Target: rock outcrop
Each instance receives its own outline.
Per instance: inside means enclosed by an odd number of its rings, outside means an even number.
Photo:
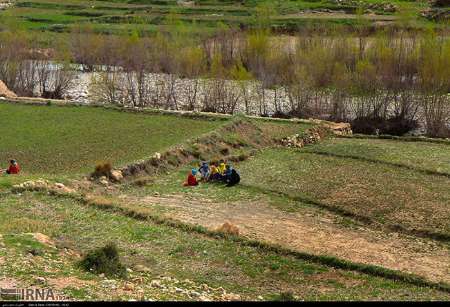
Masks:
[[[0,0],[0,11],[5,10],[11,6],[14,5],[14,1],[10,0]]]
[[[341,136],[344,135],[350,135],[353,133],[351,127],[352,126],[348,123],[337,123],[327,122],[322,124],[329,129],[330,129],[333,134]]]
[[[47,191],[51,193],[62,194],[70,194],[76,191],[67,187],[61,183],[50,183],[49,181],[42,179],[32,181],[27,181],[12,187],[12,192],[17,193],[21,193],[27,191]]]
[[[340,136],[352,134],[351,125],[348,123],[341,123],[323,122],[316,120],[312,120],[312,122],[316,122],[319,124],[314,127],[309,129],[303,134],[297,134],[281,139],[281,145],[285,147],[297,148],[301,148],[309,144],[314,144],[319,142],[328,135],[331,134]]]
[[[15,93],[8,89],[8,88],[4,83],[4,82],[0,80],[0,97],[9,98],[15,98],[18,96]]]
[[[309,129],[303,134],[297,134],[287,137],[283,138],[281,141],[281,145],[285,147],[296,148],[301,148],[309,144],[314,144],[319,142],[325,137],[328,132],[328,129],[323,127],[314,127]]]
[[[110,173],[110,180],[112,180],[114,182],[119,182],[123,180],[123,176],[122,171],[118,170],[112,170]]]

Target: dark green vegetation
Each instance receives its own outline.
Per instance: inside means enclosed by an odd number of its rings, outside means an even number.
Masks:
[[[330,0],[308,1],[300,0],[278,1],[189,1],[184,5],[173,0],[125,1],[100,1],[72,0],[68,1],[42,0],[19,0],[14,8],[10,9],[8,13],[12,21],[24,28],[31,30],[59,32],[69,31],[78,24],[90,24],[97,32],[110,33],[118,33],[138,29],[143,32],[154,33],[168,25],[172,25],[171,21],[174,16],[186,23],[189,30],[195,32],[210,33],[220,28],[220,24],[238,27],[252,27],[260,23],[270,15],[270,25],[276,29],[292,30],[314,24],[334,24],[349,25],[357,23],[358,5],[351,1],[342,5]],[[426,1],[408,1],[395,0],[387,2],[395,4],[397,12],[389,10],[384,10],[382,6],[370,8],[370,12],[377,14],[366,15],[367,19],[374,22],[391,22],[397,19],[398,11],[402,11],[401,15],[406,16],[420,24],[426,23],[425,19],[419,18],[419,12],[428,6]],[[369,5],[387,3],[380,0],[365,1],[362,11],[368,13]],[[310,11],[321,11],[318,15]]]
[[[0,113],[5,115],[2,120],[0,131],[2,147],[0,151],[0,160],[4,165],[9,159],[14,158],[21,162],[25,174],[61,174],[83,173],[93,170],[97,162],[108,161],[117,166],[139,159],[146,158],[156,152],[166,149],[171,146],[214,129],[224,123],[219,120],[199,120],[173,116],[136,114],[99,108],[79,107],[33,106],[5,104],[0,104]]]
[[[119,298],[118,292],[111,291],[107,293],[94,283],[101,280],[95,275],[78,270],[71,261],[66,260],[48,265],[57,271],[42,272],[39,267],[30,268],[24,265],[14,266],[14,259],[23,257],[31,243],[35,249],[41,249],[45,259],[53,257],[52,252],[22,236],[21,233],[29,231],[46,233],[53,237],[60,237],[56,245],[74,248],[81,251],[101,247],[108,241],[113,240],[117,242],[124,263],[129,267],[140,263],[151,269],[149,273],[139,275],[154,278],[161,274],[173,276],[181,280],[187,278],[199,283],[207,283],[213,287],[222,287],[229,291],[240,294],[244,299],[255,299],[260,294],[265,299],[280,299],[279,294],[291,291],[302,300],[335,300],[387,299],[398,300],[411,299],[428,300],[439,299],[444,300],[449,298],[447,293],[424,287],[417,287],[404,283],[333,268],[290,256],[284,256],[266,250],[248,246],[222,238],[213,239],[202,235],[163,225],[159,225],[149,221],[142,221],[90,207],[85,207],[74,201],[27,193],[21,196],[2,197],[0,232],[9,234],[3,238],[8,250],[0,250],[0,255],[8,259],[2,271],[9,276],[20,276],[24,282],[31,282],[37,276],[44,276],[49,279],[67,276],[76,277],[88,283],[76,297],[83,299],[87,297],[112,299]],[[169,294],[145,288],[146,296],[155,299],[167,299]],[[64,292],[71,296],[71,288],[66,288]],[[171,294],[173,299],[177,294]]]
[[[89,272],[93,272],[95,274],[104,274],[109,277],[113,277],[126,278],[126,267],[120,262],[119,253],[116,246],[114,242],[109,242],[104,247],[98,248],[94,250],[89,252],[79,263],[80,267]]]

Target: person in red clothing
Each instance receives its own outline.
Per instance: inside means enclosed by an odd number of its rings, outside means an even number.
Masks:
[[[20,171],[20,167],[16,160],[10,160],[10,165],[9,167],[6,171],[7,174],[18,174]]]
[[[196,169],[192,169],[188,176],[187,182],[184,182],[183,186],[197,186],[199,184],[195,176],[197,172],[197,170]]]

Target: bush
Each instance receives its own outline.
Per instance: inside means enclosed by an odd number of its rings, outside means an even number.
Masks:
[[[432,0],[431,3],[433,7],[446,7],[450,6],[450,0]]]
[[[285,113],[281,111],[277,111],[272,114],[272,118],[290,119],[294,116],[293,115],[288,113]]]
[[[401,136],[418,127],[417,121],[403,118],[399,117],[394,117],[387,119],[376,117],[361,117],[351,121],[352,129],[354,133],[369,134],[377,134],[387,134],[392,135]]]
[[[418,128],[418,124],[417,121],[398,117],[394,117],[389,119],[386,121],[386,126],[381,133],[385,134],[401,136],[413,130]]]
[[[109,177],[112,170],[112,166],[110,162],[101,162],[96,164],[94,173],[92,173],[92,177],[96,178],[104,176]]]
[[[222,226],[217,229],[217,231],[224,233],[226,235],[231,235],[238,236],[239,234],[239,229],[238,227],[234,225],[229,222],[225,222]]]
[[[127,274],[125,266],[120,262],[118,251],[116,245],[113,243],[109,243],[101,248],[92,251],[87,254],[84,259],[79,262],[80,267],[87,271],[92,272],[96,274],[104,274],[109,277],[114,277],[125,278]]]
[[[41,97],[45,99],[50,99],[59,100],[63,99],[63,96],[61,92],[55,91],[48,91],[44,90],[41,96]]]

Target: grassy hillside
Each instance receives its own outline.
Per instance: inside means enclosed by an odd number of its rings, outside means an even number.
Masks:
[[[350,24],[355,22],[355,13],[358,7],[353,3],[339,5],[334,1],[325,0],[315,1],[292,0],[288,1],[275,1],[269,2],[269,9],[261,9],[261,1],[195,1],[195,5],[181,5],[173,0],[125,1],[97,1],[75,0],[66,1],[42,0],[19,0],[14,8],[10,9],[8,13],[17,24],[31,30],[62,32],[69,31],[75,24],[91,24],[98,32],[115,33],[136,29],[149,33],[153,33],[169,24],[168,13],[176,14],[179,19],[191,25],[192,31],[207,33],[215,30],[220,23],[236,26],[252,26],[257,23],[257,16],[268,12],[272,17],[271,23],[274,27],[289,28],[293,29],[307,23]],[[426,1],[410,1],[397,0],[388,2],[396,5],[399,9],[406,10],[413,20],[419,21],[419,11],[426,7]],[[394,12],[387,12],[377,8],[372,8],[372,15],[367,15],[368,19],[374,21],[393,21]],[[374,3],[387,3],[380,0],[366,1],[366,7]],[[318,14],[311,13],[319,10],[328,10]],[[195,22],[199,27],[193,26]]]
[[[0,104],[0,112],[7,115],[2,119],[0,157],[5,164],[10,157],[17,158],[25,170],[20,176],[0,177],[0,285],[12,287],[50,287],[70,299],[89,300],[216,300],[230,299],[255,300],[450,300],[447,272],[449,226],[449,145],[444,143],[409,142],[377,139],[331,139],[300,149],[277,148],[271,140],[302,132],[311,127],[310,123],[257,119],[215,120],[204,117],[195,119],[182,116],[122,112],[100,108]],[[246,154],[242,162],[230,162],[241,173],[241,184],[232,188],[217,184],[205,184],[192,188],[181,186],[188,172],[199,160],[181,159],[163,171],[118,184],[98,184],[80,179],[99,160],[109,160],[116,165],[128,163],[164,151],[174,145],[187,143],[188,150],[209,156]],[[111,241],[117,244],[121,261],[128,269],[127,278],[104,276],[81,269],[76,263],[89,251]],[[71,195],[59,195],[37,192],[12,193],[10,188],[13,183],[40,177],[61,181],[78,191]],[[238,237],[217,233],[217,227],[230,220],[241,230]],[[37,233],[47,235],[52,243],[41,243],[35,237]]]
[[[354,215],[359,218],[377,222],[391,226],[440,234],[450,235],[449,207],[450,195],[448,188],[450,181],[449,175],[430,174],[421,170],[448,170],[446,165],[450,158],[449,145],[436,145],[424,143],[407,143],[387,141],[365,141],[349,141],[340,139],[302,150],[275,149],[266,151],[259,157],[242,166],[242,170],[246,175],[244,183],[254,187],[283,193],[291,197],[315,203],[321,206],[339,210],[343,214]],[[359,151],[359,156],[346,156]],[[426,153],[426,157],[420,156],[421,152]],[[322,147],[328,151],[323,154]],[[420,150],[412,151],[419,146]],[[402,167],[404,165],[415,168]]]
[[[285,200],[276,200],[277,206],[289,211],[307,204],[367,223],[378,223],[392,229],[433,237],[441,237],[448,241],[450,234],[450,208],[449,177],[450,145],[419,142],[406,142],[386,140],[331,139],[322,143],[300,149],[275,148],[266,150],[246,161],[235,165],[242,175],[242,185],[237,189],[230,190],[216,185],[203,185],[194,191],[217,201],[229,201],[234,202],[249,199],[254,200],[264,194],[271,194]],[[162,178],[147,188],[165,194],[190,193],[178,185],[186,177],[187,167],[170,174],[168,178]]]
[[[19,197],[2,198],[0,210],[0,233],[4,233],[3,239],[5,248],[0,249],[0,258],[5,260],[0,276],[0,280],[5,277],[12,278],[17,285],[26,286],[35,285],[37,277],[45,278],[45,283],[72,299],[121,300],[131,299],[174,300],[199,300],[187,294],[183,291],[191,289],[201,292],[197,287],[203,284],[215,289],[221,287],[245,300],[283,300],[287,299],[320,300],[448,300],[450,294],[424,287],[417,287],[401,282],[392,281],[359,273],[346,271],[240,244],[226,239],[214,238],[146,221],[140,221],[111,212],[83,206],[76,202],[32,194],[25,194]],[[124,262],[132,270],[127,281],[116,279],[107,282],[103,277],[82,271],[75,265],[81,252],[103,245],[110,240],[117,242]],[[35,241],[24,232],[36,232],[45,233],[56,239],[57,251]],[[165,282],[175,284],[171,289],[164,290],[152,284],[152,280],[161,280],[162,276],[172,278]],[[145,266],[149,272],[140,272],[137,265]],[[65,253],[63,247],[69,248],[72,254]],[[31,249],[37,256],[28,256]],[[133,285],[133,290],[126,290],[129,284]]]
[[[346,157],[352,159],[369,161],[413,168],[420,171],[429,172],[433,172],[450,175],[450,157],[449,148],[450,143],[444,144],[437,144],[421,142],[398,142],[393,140],[361,139],[334,139],[304,150],[311,153],[342,157]]]
[[[14,158],[21,163],[24,174],[30,175],[47,174],[77,174],[89,172],[95,166],[96,162],[109,161],[114,165],[120,166],[125,163],[151,156],[155,152],[163,150],[171,146],[214,129],[221,125],[223,121],[203,120],[172,116],[135,114],[99,108],[79,107],[33,106],[6,104],[0,104],[0,113],[4,114],[0,128],[1,141],[0,160],[5,168],[9,159]]]

